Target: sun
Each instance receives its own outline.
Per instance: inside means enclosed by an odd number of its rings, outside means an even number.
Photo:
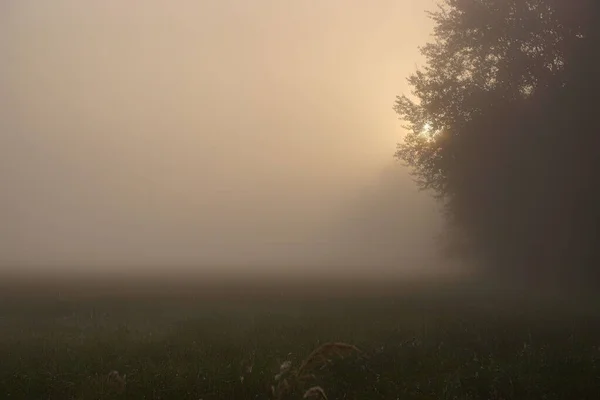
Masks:
[[[419,133],[419,135],[428,139],[431,140],[433,137],[434,136],[433,127],[430,123],[425,123],[422,127]]]
[[[440,134],[440,130],[435,130],[432,124],[427,122],[422,127],[420,133],[419,131],[419,135],[429,142],[436,140],[436,137]]]

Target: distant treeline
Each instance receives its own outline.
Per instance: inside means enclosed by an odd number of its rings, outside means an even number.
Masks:
[[[446,0],[431,16],[435,23],[434,40],[420,49],[428,62],[408,79],[413,92],[411,96],[399,96],[394,108],[410,131],[395,155],[410,166],[420,187],[432,191],[444,204],[448,223],[447,250],[474,258],[482,264],[486,273],[548,281],[600,284],[600,0]]]

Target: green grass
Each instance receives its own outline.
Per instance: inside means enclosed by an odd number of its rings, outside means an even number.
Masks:
[[[315,348],[324,342],[341,341],[358,346],[367,357],[334,358],[328,367],[315,371],[315,378],[304,387],[322,386],[330,399],[598,399],[600,395],[600,323],[589,313],[574,314],[570,308],[557,309],[516,302],[511,305],[480,296],[411,294],[400,296],[286,298],[276,297],[229,299],[157,296],[80,298],[47,296],[25,301],[24,296],[3,299],[0,308],[0,398],[33,400],[106,399],[268,399],[281,363],[288,360],[296,367]],[[113,369],[126,376],[126,388],[121,393],[106,378]],[[300,387],[290,398],[301,398],[303,392]]]

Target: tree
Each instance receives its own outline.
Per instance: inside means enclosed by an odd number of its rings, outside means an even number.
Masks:
[[[447,0],[429,15],[435,22],[434,41],[421,48],[427,64],[408,78],[413,97],[399,96],[394,107],[409,131],[395,156],[411,167],[417,183],[423,190],[429,190],[444,203],[448,222],[468,238],[470,253],[478,257],[490,272],[527,275],[537,279],[575,277],[597,280],[600,275],[600,242],[596,228],[600,226],[600,137],[596,120],[600,89],[598,53],[600,46],[598,20],[599,2],[588,0]]]

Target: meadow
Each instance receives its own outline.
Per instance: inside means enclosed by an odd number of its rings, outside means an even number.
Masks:
[[[530,296],[524,291],[489,291],[479,286],[397,284],[362,286],[351,281],[337,287],[305,283],[285,286],[273,283],[255,284],[239,282],[237,286],[213,283],[179,285],[87,286],[80,283],[28,286],[4,283],[0,303],[0,398],[29,400],[154,399],[297,399],[307,397],[335,399],[600,399],[600,312],[593,300],[553,296]],[[329,342],[345,343],[319,349],[316,355],[310,352]]]

